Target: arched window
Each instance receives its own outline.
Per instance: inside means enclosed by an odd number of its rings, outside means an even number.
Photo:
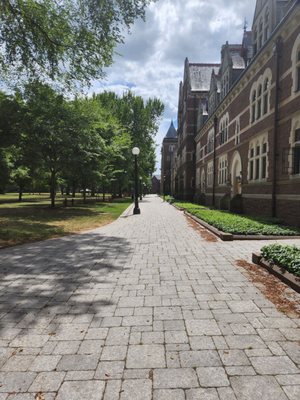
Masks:
[[[236,121],[235,132],[235,145],[238,145],[240,142],[240,118],[238,117]]]

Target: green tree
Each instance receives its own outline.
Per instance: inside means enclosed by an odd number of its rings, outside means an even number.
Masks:
[[[0,68],[7,80],[25,78],[29,76],[62,81],[68,84],[78,84],[78,81],[87,83],[92,79],[103,77],[103,68],[113,64],[113,53],[115,46],[123,41],[125,30],[129,30],[136,18],[145,18],[145,7],[153,0],[66,0],[62,1],[36,0],[1,0],[0,5]]]
[[[59,174],[63,169],[71,156],[71,152],[73,140],[73,135],[76,131],[76,127],[72,118],[73,114],[68,104],[62,96],[57,94],[50,86],[35,82],[25,87],[24,98],[26,102],[26,117],[27,131],[24,140],[25,158],[35,163],[37,168],[46,171],[49,175],[49,181],[51,202],[51,206],[55,207],[55,202],[57,179]]]

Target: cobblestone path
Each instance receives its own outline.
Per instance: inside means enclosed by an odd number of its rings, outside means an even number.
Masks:
[[[183,214],[157,197],[147,196],[141,204],[142,215],[132,216],[130,212],[110,225],[87,233],[6,249],[0,250],[0,400],[206,400],[300,400],[300,319],[282,314],[247,277],[243,269],[235,266],[237,259],[250,260],[251,252],[260,248],[263,242],[211,242],[204,239],[191,227]],[[300,304],[299,297],[294,296],[296,303]]]

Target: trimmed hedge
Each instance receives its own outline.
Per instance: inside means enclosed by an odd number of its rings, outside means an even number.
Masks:
[[[217,210],[191,203],[183,202],[174,202],[177,206],[187,211],[211,225],[224,232],[239,235],[260,235],[283,236],[293,236],[300,235],[300,229],[298,228],[287,226],[280,224],[278,220],[248,216],[243,216],[224,211]]]
[[[297,276],[300,276],[300,248],[294,246],[275,244],[262,247],[261,252],[262,256],[269,262],[277,265]]]

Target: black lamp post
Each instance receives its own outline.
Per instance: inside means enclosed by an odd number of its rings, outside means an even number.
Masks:
[[[139,198],[138,189],[139,184],[138,177],[138,169],[137,156],[139,155],[140,151],[141,150],[137,147],[134,147],[132,150],[132,154],[134,155],[135,159],[135,198],[135,206],[133,212],[133,214],[140,214],[140,210],[138,202],[138,196]]]

